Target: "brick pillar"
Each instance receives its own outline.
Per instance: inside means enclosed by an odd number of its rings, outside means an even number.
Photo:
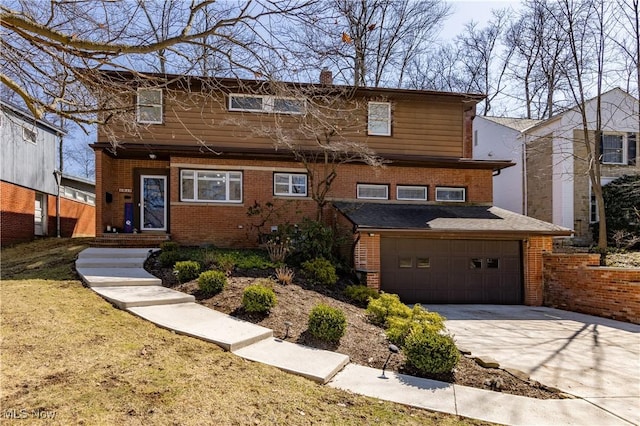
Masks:
[[[104,226],[103,224],[104,196],[103,173],[104,173],[102,160],[104,155],[103,150],[94,150],[95,158],[95,234],[97,237],[103,235]]]
[[[380,234],[359,233],[359,235],[359,239],[356,245],[354,255],[354,265],[356,270],[365,274],[367,286],[376,290],[380,290]]]
[[[542,236],[538,237],[531,237],[523,242],[523,258],[524,280],[524,304],[530,306],[542,306],[543,302],[544,288],[543,265],[543,253],[548,253],[552,252],[553,245],[551,237]]]

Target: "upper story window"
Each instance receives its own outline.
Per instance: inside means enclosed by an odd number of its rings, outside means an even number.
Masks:
[[[212,202],[225,202],[238,203],[242,202],[242,172],[209,170],[181,170],[181,201]]]
[[[388,102],[368,102],[368,135],[391,136],[391,104]]]
[[[457,187],[436,187],[436,201],[451,202],[466,202],[466,189]]]
[[[307,174],[278,173],[274,173],[274,194],[282,196],[292,196],[307,197]]]
[[[380,184],[357,184],[357,199],[381,199],[385,200],[388,199],[388,186]]]
[[[427,200],[427,186],[410,186],[398,185],[397,188],[396,200],[423,201]]]
[[[261,112],[269,112],[289,114],[303,114],[305,109],[304,100],[294,98],[258,95],[229,94],[229,111],[236,111]]]
[[[162,89],[137,89],[137,122],[147,124],[160,124],[163,122]]]
[[[611,164],[632,165],[636,165],[637,146],[635,133],[603,133],[601,136],[601,156],[603,164]]]
[[[35,128],[32,128],[25,126],[22,127],[23,140],[31,143],[36,144],[37,142],[37,132]]]

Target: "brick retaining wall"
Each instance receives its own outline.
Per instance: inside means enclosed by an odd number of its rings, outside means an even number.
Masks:
[[[555,254],[547,253],[543,255],[544,267],[544,304],[547,306],[640,324],[640,268],[625,268],[599,267],[599,254]]]

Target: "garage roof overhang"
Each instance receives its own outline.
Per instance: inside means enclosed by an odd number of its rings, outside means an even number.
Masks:
[[[344,215],[354,226],[357,231],[388,233],[416,233],[424,236],[443,237],[463,236],[467,237],[476,236],[485,238],[490,236],[501,237],[524,237],[532,235],[559,236],[572,236],[572,230],[493,206],[428,204],[409,204],[362,202],[333,202],[334,207]]]

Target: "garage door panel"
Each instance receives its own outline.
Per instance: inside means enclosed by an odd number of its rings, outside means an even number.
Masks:
[[[399,294],[402,300],[408,303],[481,303],[514,304],[522,303],[522,267],[520,241],[470,240],[438,240],[384,237],[381,241],[381,267],[382,291]]]

